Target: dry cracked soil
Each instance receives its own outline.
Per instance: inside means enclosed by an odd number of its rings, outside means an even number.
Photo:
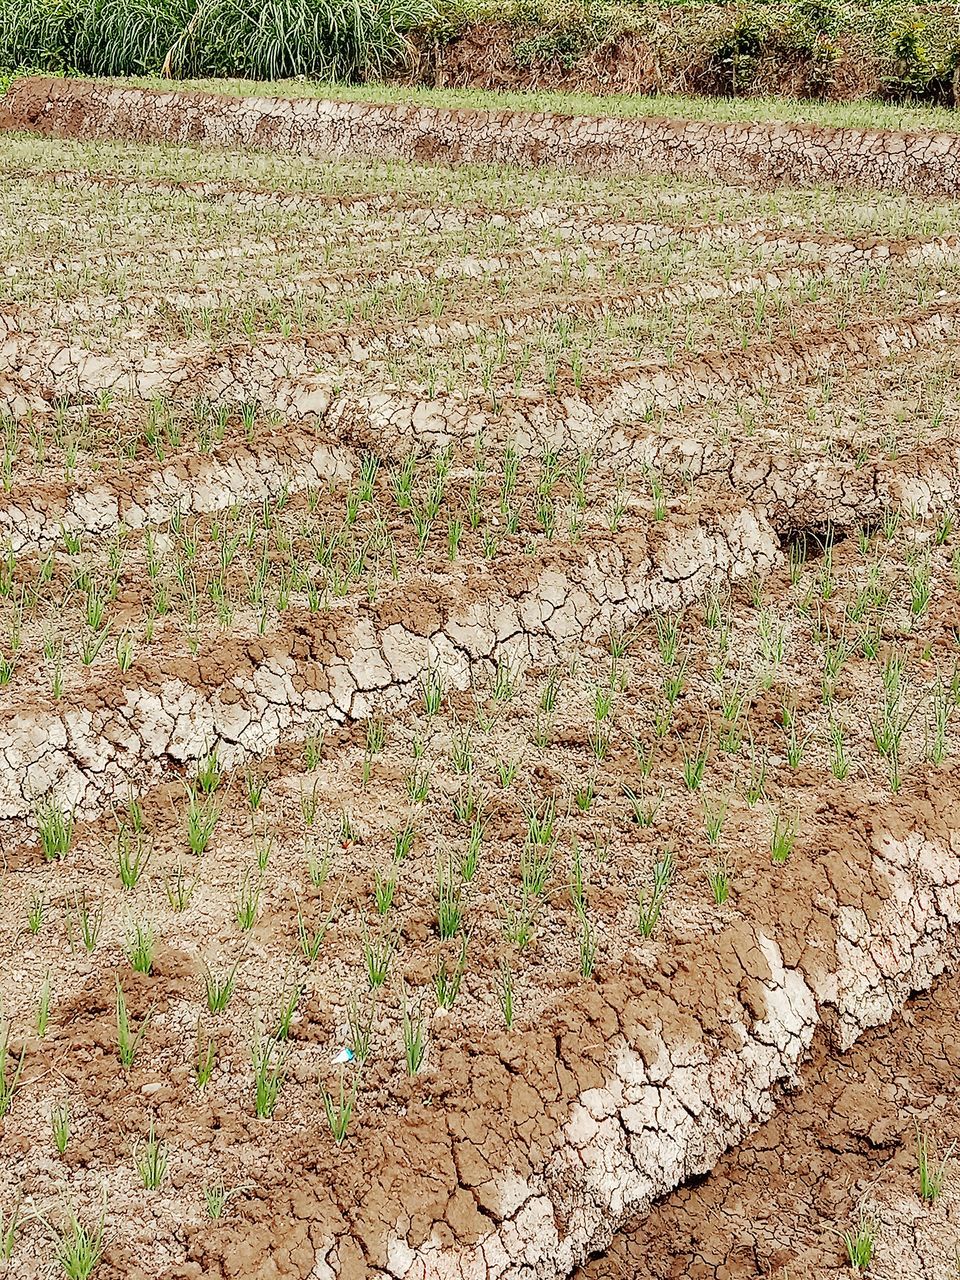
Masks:
[[[107,1280],[527,1280],[821,1278],[956,1280],[960,1251],[957,962],[960,957],[960,491],[960,207],[952,200],[671,178],[287,156],[0,133],[0,1275]]]

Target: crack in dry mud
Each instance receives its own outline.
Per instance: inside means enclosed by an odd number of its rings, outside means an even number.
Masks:
[[[27,238],[0,321],[1,458],[0,949],[24,1073],[1,1120],[0,1189],[55,1222],[64,1187],[90,1207],[100,1177],[112,1194],[103,1273],[111,1280],[368,1280],[558,1280],[633,1228],[583,1274],[734,1280],[740,1246],[700,1246],[713,1227],[759,1214],[767,1187],[734,1211],[718,1192],[786,1144],[804,1072],[867,1063],[865,1046],[960,960],[960,781],[950,753],[955,712],[960,458],[951,416],[960,302],[925,269],[956,262],[958,235],[831,237],[787,218],[689,225],[607,216],[603,202],[536,205],[537,185],[504,210],[385,193],[333,195],[258,189],[243,179],[184,183],[57,170],[55,149],[42,172],[6,170],[9,182],[222,204],[238,224],[212,222],[196,263],[288,253],[303,214],[306,269],[290,293],[448,281],[453,309],[362,313],[362,322],[249,339],[165,342],[82,328],[232,302],[230,282],[204,270],[162,299],[144,276],[124,302],[70,279],[57,299],[21,287],[17,272],[151,266],[155,250],[121,253],[123,228],[68,253],[51,215]],[[740,174],[749,155],[753,181],[822,179],[937,194],[957,192],[958,139],[801,128],[513,117],[350,104],[255,102],[23,79],[4,98],[5,125],[33,131],[451,160]],[[553,382],[483,373],[484,343],[616,316],[756,294],[758,307],[824,280],[838,287],[820,308],[796,305],[738,343],[733,306],[674,359],[624,345],[583,377],[558,360]],[[836,398],[870,400],[872,378],[916,403],[886,413],[895,430],[793,429],[809,389],[849,377]],[[690,243],[756,251],[723,275],[709,256],[646,282],[637,262],[619,278],[563,275],[572,251],[592,262]],[[342,1144],[328,1121],[359,979],[378,1041]],[[893,1178],[873,1202],[889,1253],[915,1271],[940,1217],[915,1213]],[[294,980],[296,1015],[273,1038],[289,1070],[271,1117],[254,1112],[251,1050]],[[144,1199],[133,1180],[128,1139],[156,1121],[173,1155],[168,1186]],[[414,344],[444,353],[462,341],[461,390],[435,393],[389,360]],[[192,422],[186,436],[133,435],[127,459],[109,438],[158,407]],[[203,973],[234,960],[244,968],[233,1010],[203,1002]],[[803,1254],[799,1218],[787,1252],[755,1242],[753,1266],[829,1265],[825,1251]],[[118,979],[145,1037],[139,1059],[118,1066]],[[197,1179],[226,1168],[236,1196],[220,1219],[202,1215]],[[413,262],[335,257],[352,236],[378,254],[413,228]],[[60,1161],[48,1151],[54,1097],[76,1106],[76,1131]],[[183,587],[139,631],[146,571]],[[31,999],[52,957],[58,966],[52,1028],[41,1030]],[[213,844],[184,843],[188,804],[216,810]],[[426,1062],[402,1068],[413,992],[426,1037]],[[122,871],[138,822],[155,863],[131,886]],[[485,296],[483,276],[530,267],[506,303]],[[132,915],[158,933],[154,964],[136,969]],[[66,849],[50,849],[43,826],[54,801],[71,827]],[[374,534],[391,554],[389,583],[355,549]],[[196,1076],[201,1028],[220,1044],[212,1083]],[[774,429],[752,439],[747,401],[768,396]],[[883,1147],[891,1120],[863,1117],[862,1148]],[[441,914],[456,871],[462,919],[445,933]],[[369,949],[383,944],[397,972],[376,986]],[[16,1256],[35,1278],[46,1264],[33,1236]],[[466,943],[457,1009],[440,1001]],[[79,919],[89,902],[104,936],[80,942]],[[604,510],[585,523],[588,465],[605,464],[589,495]],[[256,269],[236,299],[249,302],[270,278]],[[198,897],[177,903],[174,876],[190,874]],[[798,1117],[839,1098],[829,1079]],[[733,401],[744,414],[735,434],[718,426]],[[513,232],[472,246],[440,236]],[[671,886],[651,916],[657,875]],[[544,293],[524,297],[541,266]],[[817,532],[819,556],[796,550]],[[221,435],[200,436],[216,411]]]

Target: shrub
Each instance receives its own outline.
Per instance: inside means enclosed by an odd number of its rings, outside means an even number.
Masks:
[[[324,80],[343,81],[383,76],[401,60],[407,48],[405,31],[428,20],[433,10],[429,0],[281,0],[265,6],[257,0],[200,0],[191,18],[170,48],[168,67],[177,76],[236,76],[266,81],[302,75]]]
[[[239,77],[271,81],[301,75],[334,82],[386,75],[408,51],[406,31],[429,21],[434,15],[432,0],[277,0],[264,6],[260,0],[0,0],[0,67],[111,76],[165,73],[183,77]]]
[[[95,76],[147,75],[157,72],[162,66],[167,52],[191,16],[194,0],[85,0],[78,8],[73,56],[76,66]]]

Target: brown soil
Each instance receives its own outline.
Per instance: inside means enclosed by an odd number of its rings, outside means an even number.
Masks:
[[[317,157],[400,159],[414,164],[495,165],[569,169],[583,173],[669,174],[769,186],[782,183],[888,189],[936,197],[955,196],[960,188],[960,134],[840,128],[800,123],[597,117],[541,113],[305,99],[255,99],[180,90],[157,90],[74,80],[26,77],[14,81],[0,103],[0,129],[32,131],[46,137],[176,142],[232,149],[242,147]]]
[[[738,16],[735,10],[710,5],[702,16],[678,8],[633,18],[638,30],[612,34],[594,46],[580,31],[487,22],[468,24],[447,40],[419,39],[405,80],[412,84],[491,90],[583,92],[593,94],[688,94],[729,95],[734,87],[729,63],[714,51],[733,35]],[[852,35],[841,37],[837,54],[827,60],[788,45],[775,32],[764,37],[754,59],[743,59],[737,93],[830,101],[853,101],[890,96],[897,69]],[[930,87],[932,98],[959,105],[957,76]]]
[[[762,1277],[815,1276],[827,1280],[851,1275],[842,1233],[855,1230],[864,1212],[879,1225],[879,1245],[870,1276],[955,1277],[960,1256],[960,1198],[951,1166],[941,1199],[925,1205],[918,1188],[917,1133],[926,1136],[934,1166],[940,1163],[960,1137],[958,1004],[960,983],[949,977],[931,993],[914,997],[888,1026],[869,1033],[846,1055],[833,1056],[819,1043],[795,1088],[780,1099],[775,1117],[723,1158],[706,1177],[664,1199],[639,1221],[629,1224],[607,1252],[575,1272],[575,1280],[746,1280]]]
[[[0,355],[0,1002],[0,1205],[21,1210],[6,1274],[24,1280],[55,1275],[74,1213],[103,1240],[95,1280],[559,1280],[598,1253],[586,1274],[738,1277],[740,1265],[829,1275],[860,1205],[879,1222],[877,1262],[909,1280],[946,1279],[916,1258],[937,1233],[951,1247],[953,1189],[920,1210],[906,1183],[910,1108],[940,1154],[952,1139],[950,1004],[960,952],[959,747],[960,527],[957,207],[901,200],[876,210],[841,192],[757,196],[737,188],[614,178],[408,168],[396,202],[387,166],[323,172],[340,194],[310,187],[319,167],[247,153],[177,152],[185,182],[172,184],[167,151],[0,137],[14,187],[0,189],[0,225],[9,253]],[[351,282],[330,301],[317,280]]]

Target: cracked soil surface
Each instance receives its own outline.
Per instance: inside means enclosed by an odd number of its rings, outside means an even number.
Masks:
[[[949,1156],[958,1129],[956,997],[960,934],[960,515],[960,210],[902,183],[879,204],[850,190],[753,189],[690,177],[593,176],[546,169],[434,167],[425,158],[338,161],[0,133],[0,1197],[5,1275],[27,1280],[63,1273],[64,1252],[85,1232],[100,1280],[590,1280],[851,1275],[844,1235],[870,1242],[869,1277],[956,1280],[960,1205]],[[918,1191],[918,1143],[946,1173],[935,1196]]]

